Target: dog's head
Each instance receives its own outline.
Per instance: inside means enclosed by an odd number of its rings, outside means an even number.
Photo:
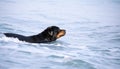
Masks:
[[[45,37],[46,37],[52,41],[53,41],[65,35],[66,33],[67,32],[63,29],[58,28],[60,27],[55,26],[51,26],[49,27],[42,32],[42,34],[43,32]]]

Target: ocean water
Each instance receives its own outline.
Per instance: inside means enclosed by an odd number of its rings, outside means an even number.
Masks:
[[[0,69],[120,69],[120,0],[0,0]],[[16,33],[24,35],[32,35],[37,34],[44,30],[47,27],[53,25],[58,26],[62,28],[66,29],[67,34],[63,37],[54,42],[48,43],[30,43],[24,42],[14,38],[9,38],[5,37],[2,33],[7,32]]]

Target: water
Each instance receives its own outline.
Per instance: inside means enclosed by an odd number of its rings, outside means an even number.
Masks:
[[[0,69],[119,69],[120,67],[120,16],[119,11],[120,13],[120,1],[118,0],[65,0],[34,0],[1,0],[0,3],[0,33],[1,31],[0,38]],[[67,34],[63,37],[54,42],[51,43],[39,44],[23,42],[13,38],[8,38],[1,34],[4,32],[9,32],[21,34],[26,35],[32,35],[37,34],[44,30],[47,27],[52,25],[56,25],[67,30]]]

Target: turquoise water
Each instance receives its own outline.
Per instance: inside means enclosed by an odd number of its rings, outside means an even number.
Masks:
[[[120,67],[120,19],[119,21],[120,16],[119,11],[120,13],[120,1],[118,0],[99,0],[101,1],[93,0],[41,0],[1,0],[0,3],[0,69],[119,69]],[[44,43],[30,43],[19,41],[18,39],[5,37],[2,33],[7,32],[16,33],[26,35],[32,35],[37,34],[44,30],[46,27],[54,25],[61,27],[60,28],[66,29],[67,33],[64,37],[61,38],[54,42],[48,43],[42,44]]]

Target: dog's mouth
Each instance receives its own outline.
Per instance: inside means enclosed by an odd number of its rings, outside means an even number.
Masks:
[[[63,29],[61,29],[57,35],[56,37],[59,38],[65,35],[66,33],[67,32]]]

